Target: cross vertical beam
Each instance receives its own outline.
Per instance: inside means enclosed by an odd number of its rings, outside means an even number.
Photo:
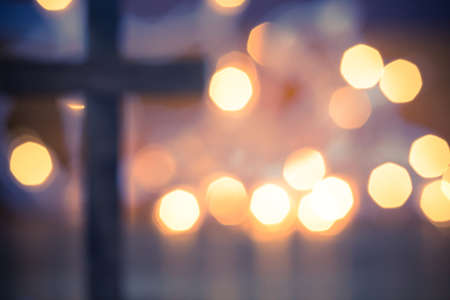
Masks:
[[[120,110],[121,94],[106,91],[100,87],[93,86],[87,91],[86,134],[87,165],[86,170],[87,189],[86,206],[86,232],[88,299],[99,299],[118,300],[122,299],[121,276],[122,251],[121,224],[122,218],[118,178]],[[90,0],[88,4],[88,64],[96,66],[101,69],[109,65],[117,65],[119,60],[118,45],[118,34],[119,15],[118,0]]]

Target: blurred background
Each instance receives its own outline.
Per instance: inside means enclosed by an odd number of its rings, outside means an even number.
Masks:
[[[119,44],[120,55],[127,61],[165,65],[186,59],[205,62],[204,89],[196,92],[150,93],[125,92],[121,106],[119,178],[123,221],[122,286],[124,299],[194,299],[231,300],[250,299],[273,300],[292,299],[450,299],[450,147],[450,88],[448,82],[450,66],[449,13],[447,1],[403,0],[390,1],[304,0],[122,0],[121,5]],[[3,299],[87,299],[84,206],[85,200],[83,143],[86,96],[85,91],[12,95],[2,90],[0,81],[0,290]],[[0,4],[0,56],[2,63],[18,59],[41,63],[81,64],[87,60],[87,0],[3,0]],[[128,80],[143,81],[137,73]]]

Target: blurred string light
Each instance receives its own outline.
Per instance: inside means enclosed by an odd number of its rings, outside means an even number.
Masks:
[[[335,124],[344,129],[356,129],[362,127],[370,117],[372,109],[370,101],[365,91],[355,89],[351,87],[342,87],[334,92],[329,103],[329,114]]]
[[[342,179],[337,177],[327,177],[315,185],[312,192],[314,199],[312,206],[315,212],[321,219],[329,221],[335,221],[344,218],[350,211],[354,203],[353,194],[350,185]]]
[[[326,168],[324,159],[320,152],[314,149],[308,148],[303,148],[290,154],[284,163],[283,174],[284,178],[291,187],[297,190],[307,190],[312,189],[315,184],[319,181],[322,180],[325,175]]]
[[[69,102],[68,104],[67,102],[67,107],[74,111],[80,111],[85,109],[85,105],[82,103],[77,103]]]
[[[288,194],[283,188],[275,184],[268,183],[256,188],[251,197],[250,210],[251,212],[259,222],[265,225],[276,225],[282,223],[283,221],[288,215],[291,209],[291,202]]]
[[[9,164],[10,170],[16,180],[21,184],[27,186],[37,186],[46,182],[53,170],[53,164],[51,156],[48,150],[44,145],[30,141],[26,141],[13,149],[10,156],[10,160]]]
[[[237,179],[227,176],[223,176],[210,183],[207,189],[207,199],[211,215],[219,222],[224,225],[237,225],[243,222],[247,216],[249,205],[249,199],[244,185]]]
[[[36,0],[39,5],[46,10],[53,11],[58,11],[66,9],[72,2],[72,0]]]
[[[412,184],[410,176],[406,169],[399,165],[394,163],[388,162],[376,167],[371,173],[369,178],[368,189],[369,194],[376,204],[383,208],[396,208],[402,206],[409,198],[412,192]]]
[[[450,166],[449,166],[444,174],[442,178],[441,187],[442,192],[446,195],[449,200],[450,200]]]
[[[250,33],[248,38],[247,45],[247,51],[249,54],[257,63],[262,64],[264,63],[265,47],[266,41],[265,41],[268,28],[270,25],[270,23],[266,22],[261,24],[260,24],[253,28]]]
[[[163,147],[158,145],[150,145],[141,149],[133,158],[131,166],[131,177],[134,182],[136,182],[139,187],[146,191],[156,190],[163,187],[170,182],[175,174],[176,167],[176,163],[171,153]]]
[[[443,139],[434,135],[429,134],[416,139],[411,146],[409,156],[409,163],[416,173],[425,178],[434,178],[442,175],[447,169],[450,162],[450,152],[448,143]]]
[[[448,198],[444,194],[441,189],[441,180],[437,180],[432,182],[425,186],[423,190],[422,195],[420,201],[420,206],[422,210],[425,215],[430,221],[439,223],[442,222],[446,222],[450,221],[450,202]]]
[[[380,79],[383,73],[383,60],[379,52],[372,47],[362,44],[358,44],[346,50],[342,57],[340,68],[341,75],[349,84],[355,88],[362,89],[370,88],[376,85]]]
[[[398,59],[385,66],[383,74],[380,81],[380,88],[383,94],[393,103],[403,103],[412,101],[417,96],[421,89],[422,85],[422,80],[420,72],[416,65],[404,59]]]
[[[209,95],[211,99],[217,107],[224,111],[238,111],[243,109],[248,104],[252,97],[253,91],[252,83],[247,73],[235,67],[226,67],[219,70],[212,76],[209,87]]]
[[[200,209],[196,197],[191,193],[182,189],[175,189],[162,197],[158,206],[158,216],[163,226],[173,232],[184,232],[190,230],[198,220],[200,216]]]
[[[246,3],[246,0],[206,0],[209,5],[218,13],[227,15],[228,14],[235,14],[241,11]]]
[[[317,195],[311,192],[303,197],[300,202],[298,209],[297,217],[302,224],[310,231],[315,232],[319,232],[326,231],[331,228],[335,221],[331,220],[323,219],[320,215],[316,213],[316,209],[314,207],[314,202],[317,202]]]

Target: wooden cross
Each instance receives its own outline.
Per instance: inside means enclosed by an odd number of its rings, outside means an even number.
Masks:
[[[122,300],[121,283],[121,218],[120,197],[118,185],[118,158],[121,96],[124,91],[143,92],[201,92],[204,84],[204,67],[201,61],[187,61],[166,65],[147,65],[135,63],[121,59],[119,52],[118,28],[119,22],[119,0],[90,0],[88,4],[88,59],[82,64],[71,64],[57,63],[47,64],[25,61],[0,61],[0,90],[11,94],[24,93],[40,93],[55,94],[76,91],[84,91],[87,97],[85,133],[86,151],[86,190],[87,194],[85,212],[86,218],[87,278],[89,299]]]

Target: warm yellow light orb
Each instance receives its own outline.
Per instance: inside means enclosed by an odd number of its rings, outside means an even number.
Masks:
[[[398,103],[403,103],[412,101],[417,96],[421,89],[422,85],[422,78],[418,67],[414,64],[406,60],[400,59],[393,62],[385,66],[380,82],[380,88],[382,92],[391,102]]]
[[[238,111],[243,109],[249,102],[253,94],[253,90],[252,83],[248,75],[243,71],[235,67],[227,67],[218,71],[212,76],[209,87],[209,95],[211,99],[221,110],[228,111]]]
[[[16,180],[20,183],[26,186],[37,186],[42,184],[47,180],[51,173],[53,168],[52,160],[49,152],[45,146],[34,142],[29,141],[19,145],[12,150],[10,157],[10,162],[9,164],[10,170]]]
[[[420,206],[423,212],[427,218],[434,222],[445,222],[450,221],[450,202],[448,198],[444,194],[441,189],[441,180],[436,180],[429,184],[424,188],[420,202]]]
[[[369,194],[375,202],[378,205],[383,208],[396,208],[402,206],[408,199],[412,192],[412,184],[410,176],[406,169],[399,165],[394,163],[388,162],[376,167],[371,173],[369,178],[368,189]]]
[[[177,189],[168,193],[161,198],[159,208],[159,217],[163,224],[169,229],[176,232],[181,232],[186,231],[192,228],[199,218],[200,214],[199,206],[197,200],[193,194],[181,189]]]
[[[319,151],[309,148],[303,148],[296,151],[289,155],[284,165],[283,172],[284,178],[290,186],[297,190],[308,190],[313,188],[316,183],[323,179],[326,170],[324,158]]]
[[[216,220],[224,225],[236,225],[241,223],[245,218],[247,216],[249,203],[247,192],[243,184],[238,180],[231,177],[224,176],[215,180],[208,186],[207,193],[207,199],[209,206],[209,210],[211,214]]]
[[[343,55],[341,62],[340,69],[341,74],[348,83],[355,88],[361,89],[373,87],[378,83],[383,72],[383,60],[379,52],[375,49],[367,45],[362,44],[358,44],[346,50]]]
[[[63,10],[69,6],[72,1],[73,0],[36,0],[40,6],[47,10],[52,11],[56,11]]]
[[[448,143],[443,139],[434,135],[425,135],[414,141],[411,146],[409,156],[409,162],[412,168],[421,176],[425,178],[432,178],[440,176],[446,171],[450,162],[450,152]]]
[[[441,185],[441,189],[442,191],[450,201],[450,166],[444,174],[442,178]]]
[[[285,190],[279,186],[274,184],[266,184],[257,188],[253,193],[251,199],[250,210],[259,222],[265,225],[275,225],[280,223],[288,216],[291,206],[290,198]]]
[[[80,111],[84,109],[85,107],[85,105],[81,103],[72,102],[68,102],[67,105],[67,107],[74,111]]]
[[[176,163],[171,153],[162,147],[150,145],[152,146],[147,146],[138,151],[134,157],[131,166],[131,177],[133,181],[137,183],[138,186],[147,191],[158,189],[164,186],[170,182],[175,174],[176,167]]]
[[[222,7],[227,8],[233,8],[241,6],[247,0],[213,0],[216,4]]]
[[[314,196],[313,208],[318,216],[322,219],[330,221],[335,221],[344,218],[352,208],[354,200],[352,191],[350,185],[342,179],[335,177],[328,177],[315,185],[312,192]]]
[[[314,203],[316,200],[314,193],[309,193],[302,198],[299,205],[298,212],[297,216],[300,221],[309,231],[316,232],[322,232],[328,230],[334,224],[334,220],[327,220],[320,217],[316,212],[314,207]]]
[[[362,127],[370,117],[372,109],[370,101],[367,95],[364,91],[355,89],[351,87],[344,87],[335,91],[332,96],[329,105],[329,114],[335,124],[344,129],[354,129]]]

